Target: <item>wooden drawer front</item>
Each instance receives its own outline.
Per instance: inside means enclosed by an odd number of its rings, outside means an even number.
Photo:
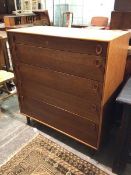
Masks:
[[[62,38],[46,36],[32,35],[34,36],[27,34],[23,34],[15,33],[14,36],[15,43],[19,43],[23,44],[32,45],[39,47],[43,47],[50,48],[57,50],[62,50],[74,52],[83,53],[87,53],[93,55],[97,55],[104,56],[105,58],[107,51],[108,43],[106,42],[96,41],[86,40],[82,40],[66,38]]]
[[[20,72],[20,78],[21,76],[23,80],[33,81],[47,87],[66,93],[71,94],[78,97],[85,99],[92,102],[100,103],[102,96],[102,84],[96,81],[78,77],[76,76],[71,76],[71,75],[58,72],[47,69],[30,66],[23,64],[19,64],[18,69],[19,69],[18,72]]]
[[[39,70],[41,69],[30,68],[30,66],[23,66],[25,67],[20,66],[20,69],[21,79],[23,83],[23,87],[25,87],[25,89],[29,89],[29,92],[27,92],[28,95],[28,93],[36,94],[36,97],[46,99],[46,102],[51,103],[51,104],[59,107],[87,118],[90,116],[90,119],[94,121],[94,120],[98,122],[99,120],[101,99],[97,92],[92,90],[91,88],[91,84],[87,84],[90,82],[85,79],[84,80],[77,77],[67,75],[63,75],[60,73],[44,69]],[[26,86],[29,86],[29,88],[24,85],[28,84],[26,83],[30,83]],[[30,92],[33,90],[37,92]]]
[[[100,112],[100,106],[83,99],[76,96],[59,91],[45,86],[41,86],[41,85],[31,81],[30,82],[26,81],[23,81],[22,88],[23,97],[24,96],[33,96],[37,99],[41,99],[40,100],[64,110],[68,111],[68,112],[76,115],[77,116],[84,118],[86,118],[98,124],[99,124]]]
[[[41,67],[49,68],[57,71],[64,72],[69,74],[76,75],[82,77],[88,78],[100,81],[103,81],[104,72],[105,64],[105,58],[103,58],[100,56],[89,55],[87,54],[76,53],[65,51],[56,50],[45,48],[36,47],[27,45],[23,45],[19,44],[16,47],[16,59],[21,62],[29,64],[34,65]]]
[[[98,126],[92,122],[88,121],[87,119],[83,119],[77,116],[71,114],[65,111],[42,102],[35,100],[37,99],[29,98],[27,96],[23,98],[24,104],[22,108],[21,112],[32,117],[59,130],[65,133],[82,141],[94,147],[97,147],[98,128]]]

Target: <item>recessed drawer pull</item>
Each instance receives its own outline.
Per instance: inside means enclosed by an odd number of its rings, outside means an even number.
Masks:
[[[102,61],[98,59],[95,60],[95,65],[97,68],[101,67],[102,63]]]
[[[101,45],[97,45],[96,48],[96,54],[99,55],[102,53],[103,49]]]
[[[94,65],[102,71],[100,72],[103,72],[104,74],[105,68],[105,67],[102,62],[102,60],[96,59],[94,64],[96,64]]]
[[[96,130],[96,126],[93,122],[90,127],[91,129]]]
[[[95,114],[99,115],[99,110],[97,106],[98,105],[93,104],[92,107],[92,112],[97,113]]]
[[[96,112],[97,110],[97,106],[93,104],[92,106],[92,110]]]
[[[98,90],[99,86],[98,84],[93,84],[93,90],[96,91]]]

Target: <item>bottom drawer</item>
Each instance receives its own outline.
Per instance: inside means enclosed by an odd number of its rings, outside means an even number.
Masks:
[[[83,143],[96,149],[97,149],[98,130],[98,126],[94,123],[84,118],[79,117],[75,115],[61,109],[50,105],[42,101],[39,101],[34,98],[30,97],[24,97],[22,101],[21,112],[24,113],[24,114],[34,118],[55,129]]]

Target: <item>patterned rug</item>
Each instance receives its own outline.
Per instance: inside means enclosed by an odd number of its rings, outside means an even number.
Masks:
[[[108,174],[91,163],[82,159],[71,152],[70,152],[64,148],[50,140],[39,134],[25,146],[16,154],[5,164],[0,167],[0,175],[110,175]]]

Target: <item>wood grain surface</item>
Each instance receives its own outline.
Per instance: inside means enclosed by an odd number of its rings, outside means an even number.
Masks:
[[[48,48],[36,47],[28,45],[17,44],[16,47],[16,61],[40,67],[52,69],[52,70],[61,72],[73,75],[79,76],[85,78],[89,78],[103,82],[104,75],[104,71],[106,59],[105,58],[100,56],[90,55],[86,53],[78,53],[69,51],[50,49]],[[37,49],[37,53],[36,51]],[[39,52],[39,56],[38,54]]]
[[[103,31],[99,33],[98,31],[85,31],[81,29],[75,30],[59,29],[50,27],[40,28],[34,27],[30,29],[14,30],[9,31],[8,35],[12,56],[15,73],[17,79],[17,83],[21,112],[43,123],[48,126],[53,128],[95,149],[99,149],[100,148],[102,136],[107,137],[104,127],[110,130],[108,125],[112,126],[108,122],[112,117],[112,113],[113,101],[116,90],[121,83],[123,78],[127,53],[129,34],[128,32],[112,31]],[[63,37],[61,31],[63,32],[68,31]],[[71,35],[74,30],[74,33],[71,37]]]

